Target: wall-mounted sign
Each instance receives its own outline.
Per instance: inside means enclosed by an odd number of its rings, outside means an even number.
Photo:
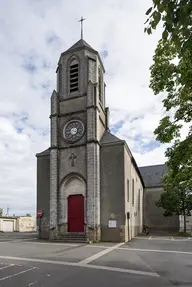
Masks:
[[[114,220],[116,217],[115,213],[111,213],[110,215],[110,219]]]
[[[115,220],[108,220],[108,227],[111,228],[116,228],[117,226],[117,221]]]

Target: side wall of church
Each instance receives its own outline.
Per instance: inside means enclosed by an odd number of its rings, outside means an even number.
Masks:
[[[100,197],[101,203],[101,241],[113,241],[115,242],[124,241],[124,227],[125,223],[124,194],[124,147],[121,142],[121,144],[109,145],[111,144],[103,145],[101,148],[101,157],[100,161],[101,165],[101,193]],[[111,228],[108,227],[109,220],[116,220],[118,226]]]
[[[134,179],[134,204],[132,204],[131,220],[132,224],[132,230],[131,234],[132,238],[142,232],[143,226],[143,188],[142,183],[136,170],[133,164],[132,163],[131,174],[131,178]],[[132,179],[131,181],[131,189],[130,191],[132,195]]]
[[[175,215],[170,217],[165,217],[163,216],[164,210],[161,208],[157,207],[155,203],[160,197],[161,193],[165,192],[164,191],[163,187],[155,187],[153,188],[145,188],[144,195],[144,224],[148,226],[150,231],[154,231],[175,232],[179,231],[179,216]]]
[[[43,217],[41,220],[41,238],[49,238],[49,226],[50,206],[50,157],[51,156],[47,155],[46,156],[42,156],[37,158],[37,210],[42,209],[44,213]],[[37,224],[39,227],[39,221],[38,219]]]
[[[129,220],[126,215],[125,228],[125,241],[129,240],[137,235],[142,232],[143,224],[143,188],[142,183],[136,170],[131,160],[131,159],[130,155],[125,146],[125,166],[124,170],[125,170],[124,182],[125,190],[124,189],[125,197],[125,213],[130,215]],[[134,181],[134,188],[133,185],[133,179]],[[133,198],[134,195],[134,200]]]

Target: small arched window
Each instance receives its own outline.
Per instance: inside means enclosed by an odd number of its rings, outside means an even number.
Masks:
[[[79,78],[78,80],[79,74],[79,67],[78,62],[75,58],[74,60],[72,60],[70,64],[69,79],[70,93],[72,93],[78,91],[78,84]]]

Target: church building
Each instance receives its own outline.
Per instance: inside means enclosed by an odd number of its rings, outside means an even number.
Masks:
[[[130,240],[142,231],[145,223],[152,230],[167,230],[177,231],[179,227],[178,215],[170,219],[163,217],[163,210],[157,207],[155,203],[163,191],[162,177],[166,170],[166,165],[161,165],[139,168],[126,142],[118,138],[109,131],[109,110],[105,105],[105,83],[104,78],[105,70],[102,62],[99,53],[81,38],[77,43],[61,54],[56,71],[57,77],[57,88],[53,92],[51,98],[50,124],[51,128],[50,147],[46,150],[37,154],[37,210],[43,210],[43,217],[38,220],[39,234],[41,238],[66,241],[77,240],[84,242],[91,241],[103,241],[122,242]]]
[[[125,141],[118,138],[111,133],[109,127],[109,110],[105,105],[105,85],[104,78],[105,70],[98,52],[81,38],[77,43],[61,54],[56,72],[57,76],[57,88],[53,92],[51,98],[51,111],[50,115],[51,127],[51,134],[50,147],[46,150],[37,154],[37,209],[43,209],[43,215],[39,226],[42,238],[57,239],[65,239],[70,236],[78,236],[87,240],[102,241],[127,241],[142,231],[143,225],[143,195],[144,183],[134,158]]]

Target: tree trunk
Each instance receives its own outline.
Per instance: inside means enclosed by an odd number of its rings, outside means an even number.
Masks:
[[[183,213],[184,219],[184,233],[186,233],[186,212],[184,210],[184,215]]]
[[[184,231],[183,229],[184,233],[186,233],[186,216],[185,201],[185,196],[186,195],[182,194],[182,211],[184,219]]]

